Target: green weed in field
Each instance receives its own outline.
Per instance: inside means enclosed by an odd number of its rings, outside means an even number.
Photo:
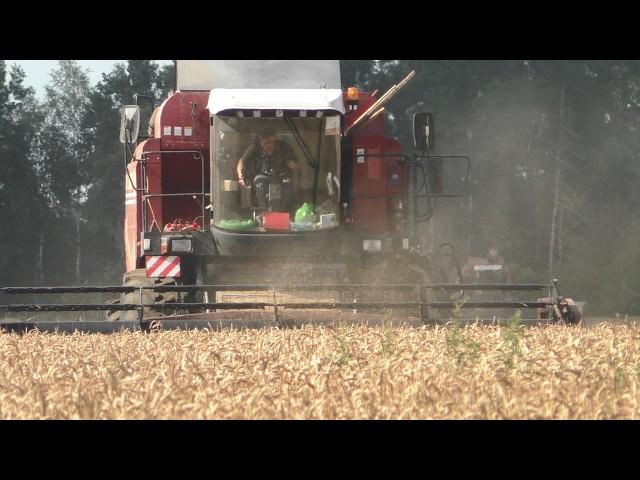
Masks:
[[[452,313],[453,317],[453,321],[450,327],[447,338],[447,345],[449,352],[455,357],[457,365],[468,363],[474,363],[478,360],[479,344],[476,342],[468,339],[463,333],[463,328],[461,324],[461,307],[464,301],[460,300],[455,302],[455,306]]]
[[[514,369],[516,365],[515,361],[517,356],[520,352],[520,343],[523,326],[521,322],[521,311],[517,310],[511,318],[503,332],[503,343],[504,353],[503,360],[506,367],[510,369]]]
[[[344,323],[340,323],[337,328],[336,333],[334,337],[337,343],[337,358],[336,363],[341,366],[347,364],[350,359],[350,355],[349,350],[346,339],[346,326]]]
[[[385,318],[383,322],[382,334],[381,341],[381,349],[383,354],[387,355],[393,353],[395,340],[394,340],[392,320],[391,318],[391,314],[388,310],[385,314]]]

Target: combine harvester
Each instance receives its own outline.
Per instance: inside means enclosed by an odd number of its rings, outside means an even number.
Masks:
[[[384,94],[360,92],[352,87],[342,92],[339,61],[188,61],[176,61],[176,91],[152,110],[147,137],[140,135],[140,102],[153,100],[139,95],[122,112],[120,139],[124,146],[125,270],[123,285],[110,287],[2,287],[4,295],[118,293],[120,298],[107,304],[0,304],[3,312],[40,312],[32,319],[0,322],[0,328],[11,331],[42,330],[108,332],[124,329],[224,327],[252,327],[338,322],[378,324],[388,320],[416,325],[444,322],[468,309],[532,309],[538,313],[528,321],[579,323],[582,316],[572,300],[558,295],[557,284],[464,284],[454,249],[425,252],[420,243],[419,225],[430,220],[438,198],[460,197],[466,193],[472,161],[465,155],[435,155],[433,115],[419,112],[413,118],[415,153],[405,154],[397,141],[384,135],[384,106],[414,77],[414,71]],[[486,291],[544,291],[536,301],[486,302],[467,301],[465,292]],[[41,312],[104,311],[107,317],[93,321],[53,321],[39,316]],[[444,188],[446,170],[453,165],[461,166],[454,192]],[[456,279],[445,278],[444,260],[457,264]]]

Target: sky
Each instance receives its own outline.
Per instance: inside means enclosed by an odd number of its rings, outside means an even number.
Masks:
[[[49,74],[57,65],[57,60],[6,60],[8,71],[11,65],[16,64],[20,65],[26,73],[25,85],[34,87],[36,94],[39,98],[43,98],[45,94],[45,85],[49,82],[50,78]],[[102,79],[102,73],[106,73],[112,70],[113,66],[117,63],[127,62],[125,60],[77,60],[81,67],[88,71],[89,80],[93,86]],[[170,61],[156,61],[162,65]]]

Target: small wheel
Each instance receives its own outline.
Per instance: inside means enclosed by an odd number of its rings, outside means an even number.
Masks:
[[[580,309],[571,300],[570,303],[562,307],[561,311],[563,320],[570,325],[584,325],[584,321]]]

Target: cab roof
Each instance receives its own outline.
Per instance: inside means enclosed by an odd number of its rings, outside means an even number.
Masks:
[[[212,89],[207,106],[212,116],[226,110],[332,110],[344,114],[345,110],[342,90],[338,89],[219,89]]]

